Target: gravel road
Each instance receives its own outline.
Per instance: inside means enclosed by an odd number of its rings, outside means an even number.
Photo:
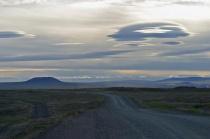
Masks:
[[[48,108],[46,104],[46,103],[39,101],[28,101],[20,99],[0,99],[0,101],[2,100],[15,101],[19,101],[31,104],[32,106],[33,104],[33,112],[29,115],[31,115],[30,118],[38,119],[39,118],[46,118],[50,117],[50,113]],[[1,133],[1,129],[0,127],[0,131]]]
[[[147,109],[143,109],[137,105],[130,99],[128,97],[111,94],[102,94],[107,96],[106,103],[102,108],[88,111],[75,118],[65,120],[57,124],[42,134],[39,138],[44,139],[210,139],[210,116],[198,116],[168,111],[162,111]]]
[[[48,118],[50,115],[47,105],[43,102],[35,101],[22,101],[24,102],[32,104],[34,108],[32,115],[31,113],[31,118],[37,119],[40,118]]]

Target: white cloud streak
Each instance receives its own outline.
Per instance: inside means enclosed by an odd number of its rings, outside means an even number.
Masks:
[[[98,3],[104,4],[123,5],[133,5],[144,2],[151,5],[152,4],[156,4],[160,3],[171,4],[190,5],[197,5],[204,4],[210,2],[207,0],[187,0],[189,1],[183,0],[153,0],[149,1],[145,0],[0,0],[0,5],[11,6],[17,5],[32,4],[49,5],[67,4],[80,3],[86,4],[89,3],[93,3],[91,4]]]
[[[5,57],[1,57],[0,62],[4,62],[21,61],[43,61],[56,60],[60,60],[77,59],[90,59],[105,58],[111,56],[113,56],[125,53],[132,52],[131,50],[121,50],[117,51],[108,51],[96,52],[80,54],[65,54],[61,55],[57,54],[52,55],[54,54],[36,55],[31,55],[15,56]]]
[[[85,43],[56,43],[58,44],[54,44],[59,46],[68,45],[81,45]]]

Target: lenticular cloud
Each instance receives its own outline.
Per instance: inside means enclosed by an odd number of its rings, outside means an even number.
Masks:
[[[185,37],[190,35],[193,33],[188,32],[184,27],[179,24],[171,22],[141,22],[139,23],[130,25],[120,28],[119,31],[114,34],[107,36],[116,40],[117,41],[143,41],[147,40],[151,38],[172,38]]]

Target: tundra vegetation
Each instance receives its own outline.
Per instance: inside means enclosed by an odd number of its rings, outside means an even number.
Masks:
[[[176,110],[193,114],[206,115],[210,115],[210,89],[206,88],[185,87],[176,87],[178,88],[170,89],[150,88],[110,88],[106,90],[113,93],[115,93],[129,96],[130,97],[135,101],[142,107],[144,108],[161,109]]]
[[[104,96],[98,95],[94,95],[74,93],[69,93],[72,91],[58,92],[50,92],[46,90],[45,91],[41,90],[27,90],[17,91],[14,90],[10,91],[0,91],[0,137],[5,139],[10,138],[33,138],[37,136],[45,130],[57,122],[63,119],[70,118],[76,116],[85,110],[90,109],[94,109],[98,107],[104,100]]]
[[[16,90],[0,91],[0,138],[33,138],[38,136],[47,129],[58,122],[64,119],[71,118],[76,116],[85,110],[98,108],[104,101],[105,97],[102,95],[81,93],[81,92],[110,93],[129,96],[132,99],[142,108],[159,109],[164,109],[181,112],[193,114],[206,115],[210,115],[210,89],[204,88],[179,87],[174,89],[146,88],[114,88],[88,89],[66,90]]]

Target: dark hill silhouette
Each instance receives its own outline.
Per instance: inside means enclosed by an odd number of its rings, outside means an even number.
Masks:
[[[27,81],[19,82],[2,83],[0,83],[0,89],[6,89],[4,90],[13,89],[70,89],[75,87],[75,85],[76,84],[70,83],[63,82],[55,78],[51,77],[35,77],[37,78],[33,78]]]
[[[46,83],[50,84],[61,83],[65,83],[55,78],[51,77],[35,77],[37,78],[33,78],[27,81],[24,82],[27,83],[33,83],[37,84],[38,83]]]

